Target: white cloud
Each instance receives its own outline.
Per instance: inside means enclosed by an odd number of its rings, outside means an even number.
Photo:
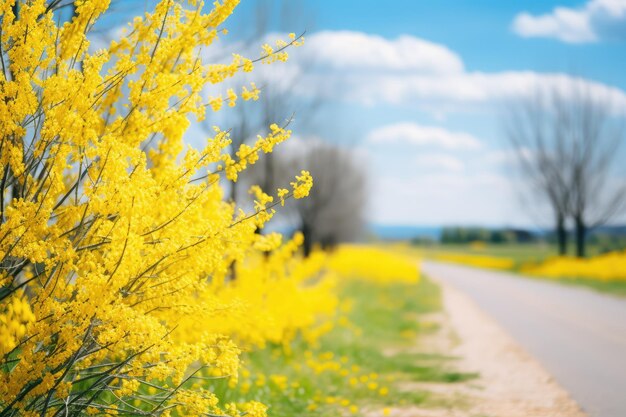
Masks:
[[[561,7],[556,7],[551,14],[535,16],[525,12],[517,15],[513,23],[513,30],[522,37],[542,37],[555,38],[565,42],[576,43],[592,42],[598,39],[592,28],[587,14],[581,10],[574,10]]]
[[[522,12],[515,17],[512,27],[517,34],[524,37],[544,37],[557,39],[569,43],[581,43],[596,42],[603,38],[626,38],[626,0],[590,0],[580,8],[556,7],[549,13],[540,15],[532,15],[526,12]]]
[[[401,143],[422,146],[433,146],[448,149],[475,149],[481,147],[481,142],[473,136],[467,133],[447,130],[441,127],[429,126],[425,126],[414,123],[406,122],[384,126],[376,129],[369,133],[367,137],[368,142],[376,144]]]
[[[464,70],[462,61],[455,53],[442,46],[409,36],[404,36],[395,40],[388,40],[374,35],[352,32],[325,32],[311,34],[302,48],[292,52],[292,58],[286,65],[297,66],[301,81],[289,90],[308,97],[316,96],[330,100],[340,100],[373,106],[377,104],[414,105],[441,116],[450,111],[472,111],[513,98],[531,94],[538,89],[567,86],[577,84],[586,88],[594,95],[607,98],[619,109],[626,112],[626,93],[621,89],[593,81],[558,73],[541,73],[530,71],[480,72]],[[368,42],[374,45],[370,48]]]
[[[415,162],[418,167],[432,173],[433,172],[452,172],[456,173],[464,171],[465,165],[462,160],[446,153],[428,153],[419,155],[415,158]]]
[[[350,31],[321,31],[308,38],[305,49],[309,52],[309,59],[317,65],[324,67],[330,67],[334,70],[347,70],[360,72],[377,71],[410,71],[413,73],[430,74],[458,73],[463,71],[463,63],[459,56],[445,46],[411,36],[401,36],[393,40],[388,40],[380,36]]]
[[[391,40],[379,36],[359,32],[337,31],[321,31],[308,36],[303,47],[289,49],[290,58],[288,62],[271,65],[257,65],[253,74],[238,75],[231,83],[236,85],[253,80],[266,89],[282,90],[290,97],[296,96],[314,100],[341,101],[371,106],[379,104],[411,105],[430,112],[440,120],[444,120],[447,114],[454,111],[477,111],[513,98],[532,94],[538,89],[548,89],[556,86],[566,91],[568,85],[576,84],[587,89],[596,96],[605,98],[621,111],[626,112],[626,93],[621,89],[597,82],[560,73],[541,73],[530,71],[481,72],[465,70],[462,59],[453,51],[442,45],[407,35]],[[216,57],[229,57],[229,51],[240,49],[241,44],[217,44],[214,51]],[[206,89],[208,93],[216,94],[223,93],[224,85]],[[264,41],[286,37],[278,33],[265,36]],[[257,52],[252,47],[248,47],[247,55],[252,56]]]
[[[372,195],[375,196],[369,218],[372,222],[386,224],[414,224],[431,225],[454,224],[485,224],[502,226],[510,223],[512,218],[528,224],[528,218],[518,206],[517,191],[506,177],[488,173],[476,174],[461,172],[422,175],[414,175],[410,177],[385,176],[375,179],[372,185]]]
[[[485,164],[493,166],[509,166],[518,163],[519,157],[516,152],[510,149],[504,150],[493,150],[488,152],[483,156],[482,161]],[[530,152],[528,149],[524,148],[522,151],[525,158],[528,156]]]

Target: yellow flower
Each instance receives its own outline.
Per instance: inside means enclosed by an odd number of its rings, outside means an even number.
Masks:
[[[248,101],[251,100],[256,101],[259,99],[259,95],[260,91],[256,86],[255,82],[251,82],[250,85],[250,90],[245,86],[242,87],[242,91],[241,96],[244,101]]]
[[[218,111],[221,109],[223,102],[222,95],[215,97],[210,97],[209,100],[210,107],[211,107],[213,111]]]
[[[309,172],[303,170],[299,176],[296,176],[296,181],[290,183],[293,188],[293,192],[294,198],[299,199],[306,197],[311,189],[313,185],[313,179]]]
[[[289,194],[289,190],[288,189],[280,188],[277,191],[277,195],[280,200],[281,204],[281,206],[284,206],[285,202],[285,197]]]
[[[232,88],[229,88],[227,91],[227,98],[229,107],[234,107],[236,104],[237,98],[238,98],[236,94]]]

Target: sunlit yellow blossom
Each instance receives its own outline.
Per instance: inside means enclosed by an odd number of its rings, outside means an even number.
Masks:
[[[285,197],[289,194],[289,190],[288,189],[280,188],[277,191],[277,195],[280,200],[281,204],[281,206],[284,206],[285,202]]]
[[[250,83],[250,90],[245,86],[242,87],[242,91],[241,96],[244,101],[248,101],[251,100],[255,101],[259,99],[260,90],[256,87],[255,83],[251,82],[253,83]]]
[[[22,338],[27,334],[28,326],[35,321],[35,317],[27,300],[22,291],[17,291],[11,297],[5,298],[0,306],[0,355],[4,355],[14,349]]]
[[[221,95],[216,97],[211,97],[209,98],[209,102],[210,106],[213,111],[219,111],[221,108],[223,103],[223,99]]]
[[[234,107],[236,104],[237,98],[238,98],[236,94],[232,88],[229,88],[227,91],[227,98],[229,107]]]
[[[303,198],[309,195],[309,192],[313,186],[313,179],[309,172],[303,170],[299,176],[296,176],[296,181],[290,183],[293,188],[293,192],[294,198],[298,199]]]

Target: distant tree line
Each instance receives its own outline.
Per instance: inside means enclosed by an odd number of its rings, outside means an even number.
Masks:
[[[537,237],[529,231],[517,229],[493,229],[477,227],[447,227],[442,229],[440,241],[443,244],[461,244],[479,241],[487,243],[499,244],[502,243],[524,243],[536,241]]]
[[[444,227],[438,241],[431,237],[416,237],[410,241],[417,245],[444,244],[467,244],[475,242],[481,242],[492,244],[531,243],[544,242],[550,244],[557,244],[560,238],[554,231],[548,232],[532,232],[524,229],[504,228],[499,229],[479,227]],[[590,232],[587,238],[587,243],[595,248],[594,253],[604,253],[619,250],[624,250],[626,246],[626,226],[620,227],[604,227]],[[565,235],[575,234],[575,230],[566,230]]]

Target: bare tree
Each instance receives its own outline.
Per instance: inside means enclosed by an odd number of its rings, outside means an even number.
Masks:
[[[623,209],[626,195],[624,186],[617,186],[611,182],[612,174],[619,147],[624,138],[623,116],[618,115],[612,107],[609,98],[598,93],[593,94],[589,87],[579,82],[571,82],[565,87],[551,89],[546,92],[537,91],[531,98],[521,100],[510,107],[507,115],[505,135],[516,154],[520,169],[532,186],[534,192],[551,206],[555,216],[555,226],[560,254],[567,253],[567,240],[566,221],[572,219],[575,231],[576,255],[583,258],[586,253],[586,239],[589,229],[605,224]]]
[[[557,240],[559,255],[567,254],[567,234],[566,223],[568,216],[570,193],[568,178],[569,156],[567,152],[567,139],[559,126],[559,122],[550,111],[550,97],[537,90],[534,95],[510,104],[505,115],[505,136],[514,152],[517,160],[517,166],[525,180],[527,180],[531,193],[541,201],[547,203],[552,210],[554,218],[554,229]]]
[[[626,186],[612,183],[613,168],[618,156],[618,150],[625,137],[624,123],[621,116],[617,116],[608,97],[596,95],[586,86],[575,84],[565,94],[560,91],[554,92],[554,106],[560,129],[567,140],[570,164],[568,168],[569,176],[570,199],[569,210],[575,229],[576,255],[583,258],[586,254],[586,241],[588,230],[606,223],[622,210],[626,201]]]
[[[314,245],[318,244],[325,248],[332,247],[339,243],[358,239],[364,230],[364,214],[366,202],[366,174],[357,162],[351,150],[342,148],[325,142],[310,142],[301,145],[298,153],[277,155],[276,164],[282,177],[292,177],[301,169],[309,170],[314,179],[314,186],[307,198],[288,202],[288,211],[295,220],[297,227],[304,235],[303,249],[305,256],[309,255]]]
[[[363,228],[363,214],[365,203],[365,175],[353,160],[349,151],[324,143],[293,138],[290,142],[300,141],[297,151],[287,143],[261,158],[256,164],[240,174],[240,184],[231,188],[230,197],[233,201],[244,202],[244,195],[238,190],[247,187],[243,185],[256,184],[269,193],[279,188],[288,188],[290,181],[303,169],[309,170],[314,178],[314,188],[306,199],[290,201],[280,217],[283,221],[295,221],[296,227],[304,233],[304,251],[307,256],[315,243],[328,247],[340,242],[352,240],[358,237]],[[231,126],[232,149],[237,149],[240,145],[266,130],[271,123],[283,124],[294,121],[293,129],[300,132],[307,128],[315,136],[319,136],[314,121],[323,102],[320,97],[302,98],[294,95],[303,74],[315,67],[314,57],[307,56],[306,63],[301,56],[297,62],[284,67],[272,67],[272,72],[255,74],[255,81],[262,89],[260,103],[255,103],[254,110],[243,103],[230,113],[224,125]],[[310,16],[302,13],[303,8],[298,0],[258,0],[255,15],[247,27],[250,39],[257,39],[266,35],[272,30],[281,30],[286,22],[291,26],[311,28]],[[257,41],[244,43],[256,45]]]

